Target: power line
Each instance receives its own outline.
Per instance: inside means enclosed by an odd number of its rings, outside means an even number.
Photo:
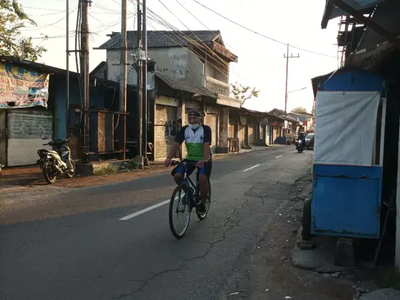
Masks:
[[[193,41],[193,40],[182,32],[168,26],[164,24],[168,22],[164,20],[164,23],[156,18],[149,16],[150,19],[155,21],[161,25],[169,29],[172,29],[172,34],[179,40],[177,40],[166,34],[162,32],[160,33],[162,34],[168,39],[176,43],[182,47],[182,48],[186,48],[189,52],[193,54],[200,59],[201,58],[201,54],[195,51],[194,49],[187,47],[184,45],[185,41]],[[209,61],[208,63],[215,68],[219,72],[227,77],[229,77],[229,75],[226,71],[221,69],[216,65]],[[204,74],[196,70],[189,64],[187,65],[195,72],[203,76]],[[150,12],[156,15],[157,16],[155,13],[150,10]],[[158,16],[161,20],[162,18]],[[155,29],[153,26],[152,27]]]
[[[194,43],[201,46],[203,46],[207,49],[212,53],[212,56],[216,57],[223,65],[228,66],[229,64],[218,56],[218,54],[217,54],[206,44],[192,31],[190,29],[186,24],[182,21],[160,0],[158,0],[174,17],[180,21],[182,25],[188,29],[197,39],[200,43],[196,42]]]
[[[51,9],[38,7],[34,7],[26,6],[22,5],[23,10],[24,8],[33,9],[39,10],[50,11],[65,12],[64,10],[55,9]]]
[[[206,28],[206,29],[210,30],[210,28],[206,25],[199,19],[193,14],[181,3],[177,0],[175,1],[183,8],[194,18]]]
[[[192,0],[196,3],[201,6],[217,15],[234,24],[244,29],[262,37],[272,41],[283,45],[287,45],[287,43],[278,40],[265,35],[247,27],[219,13],[203,4],[196,0]],[[333,58],[337,59],[337,57],[335,56],[330,55],[309,50],[295,46],[289,46],[294,49],[300,50],[306,52],[317,55]]]
[[[37,30],[41,30],[52,26],[57,24],[66,19],[66,16],[64,16],[64,17],[50,24],[46,24],[41,26],[29,27],[21,29],[21,30],[28,31]],[[70,11],[68,15],[69,15],[75,11],[76,11],[78,7],[76,7],[76,8]]]
[[[185,40],[190,42],[197,43],[197,42],[176,28],[167,21],[160,16],[155,13],[149,8],[148,7],[148,11],[155,16],[155,19],[153,19],[161,25],[169,29],[172,29],[172,34],[179,38],[179,39],[184,42]],[[212,66],[222,74],[228,77],[229,77],[229,75],[226,70],[221,69],[210,61],[208,63]],[[196,52],[195,50],[188,47],[187,46],[188,51],[200,58],[202,57],[200,53]],[[172,40],[180,45],[180,46],[185,47],[182,43],[180,44],[175,40],[171,39],[171,38],[164,34],[166,37]],[[178,34],[182,35],[179,37]]]
[[[207,29],[210,30],[210,28],[206,25],[198,18],[191,12],[181,3],[177,0],[176,0],[188,13],[200,23]],[[237,54],[241,57],[243,57],[247,60],[251,62],[253,61],[254,62],[256,60],[251,60],[241,53],[235,50],[235,48],[230,45],[229,44],[225,42],[224,44],[231,49]]]

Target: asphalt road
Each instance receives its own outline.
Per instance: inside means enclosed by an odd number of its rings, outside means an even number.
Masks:
[[[0,252],[1,265],[0,272],[0,299],[15,300],[44,300],[51,299],[98,300],[102,299],[169,300],[224,299],[234,291],[235,281],[243,277],[243,265],[256,247],[266,227],[282,208],[288,195],[291,184],[310,168],[310,151],[302,154],[295,153],[293,147],[283,147],[231,156],[225,159],[215,161],[212,176],[213,200],[208,218],[200,223],[194,214],[186,237],[177,241],[170,232],[168,224],[168,205],[164,205],[125,221],[119,219],[167,200],[173,189],[172,178],[167,174],[101,187],[85,188],[62,194],[33,200],[20,209],[0,213],[2,222],[0,234],[1,247]]]

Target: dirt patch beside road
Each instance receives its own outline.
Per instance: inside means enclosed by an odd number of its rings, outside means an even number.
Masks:
[[[295,268],[291,262],[291,252],[295,245],[298,239],[298,230],[301,226],[303,201],[288,201],[282,213],[278,215],[272,225],[268,228],[261,241],[252,257],[249,269],[250,295],[250,299],[259,300],[283,299],[310,300],[353,300],[353,290],[351,281],[329,276],[323,276],[315,272]],[[311,172],[305,176],[301,178],[290,188],[289,199],[308,198],[310,194]]]

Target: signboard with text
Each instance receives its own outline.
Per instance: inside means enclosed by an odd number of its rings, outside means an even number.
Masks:
[[[49,74],[36,72],[10,63],[0,63],[0,109],[4,109],[23,108],[39,106],[47,108],[48,96]]]

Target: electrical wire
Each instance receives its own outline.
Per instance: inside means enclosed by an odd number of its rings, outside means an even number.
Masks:
[[[40,30],[47,28],[59,23],[67,18],[66,17],[65,15],[64,17],[50,24],[48,24],[41,26],[28,27],[21,29],[25,31]],[[69,15],[78,9],[77,8],[77,7],[70,11],[68,15]]]
[[[210,30],[210,28],[206,25],[192,13],[182,4],[177,0],[175,1],[184,9],[194,18],[207,29]]]
[[[196,3],[201,6],[217,15],[226,20],[244,29],[257,35],[272,41],[283,45],[287,45],[287,43],[283,42],[271,37],[265,35],[247,27],[233,20],[210,8],[196,0],[192,0]],[[291,48],[299,50],[305,52],[317,55],[336,59],[338,57],[334,56],[317,52],[303,48],[291,45],[289,45]]]
[[[175,1],[183,8],[194,18],[207,29],[210,30],[210,28],[206,25],[198,18],[178,0]],[[224,46],[225,45],[236,53],[239,57],[243,57],[245,59],[250,62],[253,62],[257,60],[251,60],[241,53],[239,52],[233,47],[229,44],[224,42]]]
[[[194,54],[200,59],[202,59],[202,55],[194,49],[190,48],[184,45],[188,42],[196,43],[196,41],[195,41],[183,32],[179,30],[172,25],[167,21],[155,13],[149,8],[148,9],[150,17],[152,15],[156,16],[153,20],[160,24],[168,29],[172,30],[172,34],[178,38],[181,42],[180,44],[175,40],[172,39],[168,36],[164,34],[165,36],[169,38],[182,47],[188,49],[188,51]],[[222,70],[220,67],[209,61],[207,62],[211,65],[222,74],[226,76],[226,77],[230,77],[226,70]]]
[[[65,12],[64,10],[52,9],[43,8],[39,7],[34,7],[26,6],[22,5],[23,10],[25,8],[38,10],[45,11],[52,11]]]
[[[180,31],[172,31],[173,34],[177,39],[172,38],[170,35],[166,35],[165,33],[161,32],[166,38],[172,41],[177,44],[183,48],[185,48],[191,53],[200,58],[201,56],[201,54],[197,53],[197,52],[190,48],[188,48],[184,45],[185,43],[185,39],[177,34]],[[228,77],[229,77],[229,74],[220,69],[216,66],[209,62],[209,64],[213,66],[216,69],[222,74]],[[198,75],[203,76],[205,75],[194,68],[188,63],[189,68],[193,70],[194,72],[200,74]],[[149,16],[150,19],[155,21],[160,24],[158,20],[156,19],[154,20],[152,16]],[[152,25],[151,27],[154,29],[155,29]],[[180,41],[180,42],[178,41],[179,39]]]
[[[199,44],[201,49],[202,48],[201,46],[205,46],[212,54],[212,56],[214,56],[219,60],[220,60],[223,65],[227,66],[230,64],[228,63],[219,57],[219,55],[214,51],[198,37],[195,33],[191,31],[189,27],[174,14],[162,1],[163,0],[158,0],[176,19],[180,21],[182,25],[188,29],[197,39],[200,43],[196,43],[198,46]]]

